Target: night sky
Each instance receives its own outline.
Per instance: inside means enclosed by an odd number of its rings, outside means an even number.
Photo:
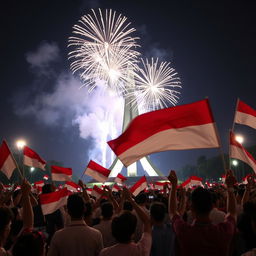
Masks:
[[[89,97],[86,88],[79,90],[80,83],[77,75],[73,76],[69,68],[70,62],[67,57],[69,51],[67,47],[68,37],[72,35],[72,26],[77,23],[81,16],[88,13],[91,8],[110,8],[128,17],[128,19],[137,30],[135,35],[140,37],[141,53],[148,57],[159,57],[170,62],[179,74],[183,86],[178,104],[184,104],[203,99],[209,98],[222,141],[224,151],[228,152],[228,132],[232,125],[237,97],[256,109],[255,95],[256,75],[256,4],[251,1],[222,1],[218,4],[214,1],[147,1],[142,0],[116,1],[105,0],[89,1],[76,0],[62,1],[53,0],[19,1],[8,0],[1,3],[1,42],[1,71],[0,82],[1,90],[0,99],[1,113],[0,138],[7,140],[13,150],[17,138],[24,138],[29,146],[36,151],[46,160],[54,160],[62,162],[64,166],[72,168],[79,177],[87,164],[94,146],[94,139],[82,133],[78,123],[81,113],[93,112],[93,107],[88,111]],[[178,169],[188,163],[194,164],[199,155],[213,156],[220,152],[216,149],[157,153],[151,156],[154,163],[166,174],[169,169]],[[245,148],[255,144],[256,132],[252,128],[236,125],[235,131],[245,135]]]

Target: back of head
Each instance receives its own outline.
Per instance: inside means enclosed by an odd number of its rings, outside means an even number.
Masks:
[[[123,210],[132,211],[133,210],[133,206],[132,206],[131,202],[127,201],[125,201],[123,206]]]
[[[42,256],[44,253],[44,240],[41,234],[37,231],[29,231],[31,232],[26,232],[20,235],[16,241],[16,242],[13,247],[12,251],[12,255],[15,256],[25,256],[23,255],[30,256]]]
[[[212,198],[211,192],[206,189],[202,188],[203,187],[198,187],[193,191],[191,196],[192,206],[193,210],[199,215],[205,215],[209,214],[213,207]]]
[[[83,198],[78,194],[73,194],[69,196],[67,202],[67,206],[68,212],[71,217],[71,218],[76,219],[82,219],[84,214],[85,208],[85,206]]]
[[[137,223],[137,219],[136,216],[129,211],[124,211],[122,214],[116,217],[112,220],[112,234],[115,239],[120,243],[127,243],[131,241],[132,236],[135,231]]]
[[[102,204],[101,207],[101,211],[103,218],[104,218],[108,219],[112,217],[113,213],[113,205],[110,203],[108,202],[106,202]]]
[[[53,192],[53,188],[51,184],[45,184],[42,188],[42,193],[45,194]]]
[[[162,222],[164,221],[166,209],[164,204],[159,202],[155,202],[151,205],[150,210],[150,214],[152,219],[157,222]]]

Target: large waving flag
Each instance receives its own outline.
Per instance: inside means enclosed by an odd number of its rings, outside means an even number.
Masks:
[[[238,100],[237,107],[234,120],[234,123],[236,123],[249,126],[255,129],[256,129],[256,110],[255,110],[245,103],[240,100]]]
[[[72,169],[70,168],[66,168],[58,166],[51,166],[52,180],[57,181],[71,181],[72,173]]]
[[[30,166],[32,167],[39,168],[43,170],[45,170],[46,161],[41,158],[37,153],[28,147],[26,146],[25,145],[23,149],[24,159],[24,165]]]
[[[111,171],[110,170],[105,168],[102,166],[91,160],[88,165],[84,173],[85,174],[89,176],[90,176],[96,180],[100,182],[105,182],[108,178],[109,175]]]
[[[125,166],[128,166],[145,156],[156,152],[160,152],[168,150],[179,150],[205,148],[214,148],[220,146],[216,131],[214,120],[211,111],[208,100],[207,99],[193,103],[159,110],[143,114],[133,119],[127,129],[116,139],[108,142],[108,144]]]
[[[140,179],[130,188],[130,192],[135,196],[136,196],[142,191],[146,188],[147,188],[147,181],[145,176],[142,176],[144,177],[140,177],[142,178]]]
[[[240,143],[236,141],[235,136],[233,132],[230,132],[230,158],[233,158],[238,159],[248,164],[254,171],[256,174],[256,161],[253,157]]]
[[[5,140],[4,140],[0,148],[0,170],[6,175],[9,180],[13,172],[17,167],[16,161],[15,161],[13,156]]]
[[[69,194],[67,188],[65,188],[58,191],[50,193],[44,194],[42,194],[38,197],[40,198],[41,208],[44,216],[45,215],[50,214],[54,212],[63,206],[66,205],[67,201],[67,198]]]

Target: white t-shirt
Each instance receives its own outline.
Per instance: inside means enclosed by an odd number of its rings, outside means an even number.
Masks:
[[[127,244],[123,244],[119,243],[113,246],[109,247],[106,248],[101,251],[100,256],[115,256],[119,255],[124,256],[148,256],[150,255],[152,240],[152,236],[148,233],[143,233],[141,240],[137,243],[131,242]]]

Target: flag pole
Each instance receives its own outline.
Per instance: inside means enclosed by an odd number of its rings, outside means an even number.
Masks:
[[[238,97],[237,99],[235,111],[233,122],[231,131],[233,132],[234,130],[235,123],[237,111],[238,104],[240,99]]]

